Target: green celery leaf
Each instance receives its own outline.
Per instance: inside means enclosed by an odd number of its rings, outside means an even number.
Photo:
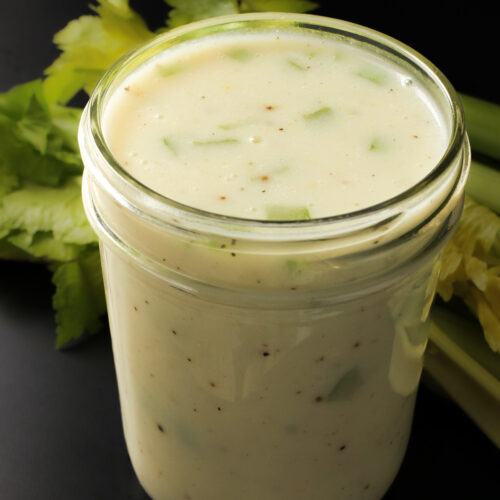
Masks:
[[[30,105],[32,97],[35,95],[40,102],[44,101],[42,81],[38,79],[19,85],[14,86],[8,91],[0,94],[0,117],[2,115],[11,120],[16,121],[20,120],[24,115]]]
[[[53,299],[53,306],[56,312],[57,331],[56,348],[69,347],[89,334],[99,333],[103,326],[100,318],[106,313],[106,307],[99,253],[97,245],[89,248],[87,252],[78,259],[73,261],[55,264],[51,267],[54,273],[52,279],[56,289]]]
[[[62,53],[46,71],[45,90],[48,101],[52,103],[57,102],[66,104],[81,88],[90,94],[101,75],[121,56],[139,44],[151,38],[153,34],[147,27],[143,19],[129,7],[127,0],[99,0],[99,6],[92,6],[98,16],[84,16],[72,21],[54,36],[54,43],[61,49]]]
[[[317,8],[318,3],[306,0],[242,0],[240,9],[242,13],[247,12],[262,12],[266,11],[271,12],[292,12],[301,13],[308,12]]]
[[[41,100],[34,94],[30,98],[28,107],[20,120],[16,121],[16,131],[19,138],[31,145],[41,154],[45,154],[47,147],[48,137],[52,127],[50,114],[46,106],[43,105]]]
[[[76,138],[76,132],[81,112],[75,109],[48,105],[45,99],[41,79],[14,87],[8,92],[0,94],[0,161],[2,171],[15,177],[18,182],[27,182],[50,186],[55,186],[61,183],[68,175],[81,173],[82,165]]]
[[[165,0],[167,4],[172,7],[167,22],[169,28],[177,27],[185,24],[207,18],[239,13],[237,0]]]
[[[8,168],[2,161],[0,156],[0,203],[4,196],[15,189],[19,186],[19,180],[17,176],[11,172]]]
[[[61,187],[50,187],[34,185],[27,186],[5,195],[0,206],[0,238],[6,238],[13,245],[34,257],[41,258],[51,261],[56,261],[73,259],[84,250],[86,245],[96,243],[97,239],[86,218],[81,200],[81,177],[70,177]]]

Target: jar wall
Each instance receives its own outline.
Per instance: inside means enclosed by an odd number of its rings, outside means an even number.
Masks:
[[[313,293],[301,309],[262,310],[242,303],[229,306],[190,295],[134,264],[133,260],[105,246],[102,251],[114,353],[127,446],[136,472],[145,489],[156,499],[183,498],[289,500],[344,498],[380,498],[389,486],[400,465],[408,439],[427,332],[424,305],[432,299],[432,281],[435,277],[435,259],[410,276],[402,274],[397,284],[371,295],[330,306],[316,303]],[[409,374],[406,369],[409,357],[415,366]]]

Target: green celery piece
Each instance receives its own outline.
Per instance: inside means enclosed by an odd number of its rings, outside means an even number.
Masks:
[[[297,70],[302,71],[306,71],[307,69],[306,67],[300,64],[293,60],[288,59],[287,61],[288,65]]]
[[[386,142],[383,138],[377,137],[375,137],[370,143],[369,150],[371,151],[375,151],[379,152],[380,151],[384,151],[386,148]]]
[[[204,19],[223,15],[236,14],[239,12],[238,4],[237,0],[166,0],[167,4],[172,7],[169,13],[169,17],[167,21],[167,27],[172,28],[177,27],[185,24]]]
[[[303,260],[295,260],[289,259],[285,261],[285,267],[288,273],[292,276],[296,278],[303,274],[307,269],[309,267],[309,263]]]
[[[331,108],[325,106],[313,112],[305,114],[302,115],[304,119],[313,121],[320,120],[324,120],[325,118],[329,118],[331,117],[333,113]]]
[[[253,56],[252,52],[245,48],[241,47],[240,48],[236,48],[226,53],[227,56],[239,62],[246,62],[250,60]]]
[[[266,211],[267,219],[277,221],[290,221],[307,220],[311,219],[309,211],[307,207],[299,206],[270,205],[266,207]]]
[[[88,248],[86,252],[76,260],[68,262],[53,264],[51,268],[53,272],[53,282],[56,287],[56,291],[53,298],[53,305],[56,312],[57,329],[56,348],[66,348],[85,338],[85,335],[98,333],[103,327],[101,320],[106,311],[106,307],[98,244]]]
[[[202,141],[198,140],[193,141],[193,145],[198,146],[209,146],[216,145],[233,144],[241,142],[237,139],[233,138],[227,138],[225,139],[218,139]]]
[[[355,72],[356,76],[358,76],[377,85],[384,86],[387,82],[388,77],[387,73],[380,69],[375,67],[371,67],[366,66],[366,67],[360,69]]]
[[[500,161],[500,105],[481,99],[464,94],[459,94],[464,109],[466,126],[467,131],[471,144],[473,150],[494,158]]]
[[[165,137],[163,137],[163,144],[169,149],[172,154],[177,155],[177,151],[175,147],[173,146],[172,141],[168,139]]]
[[[326,401],[345,401],[351,399],[352,395],[356,392],[363,383],[363,379],[358,368],[354,367],[343,374],[330,391],[326,397]]]
[[[486,206],[498,214],[500,214],[500,171],[481,162],[474,157],[471,162],[471,166],[469,175],[466,186],[466,193],[479,203]]]
[[[262,12],[266,11],[273,12],[294,12],[299,13],[308,12],[317,8],[318,3],[306,0],[242,0],[240,4],[240,10],[242,13],[247,12]]]
[[[173,76],[183,71],[185,67],[178,65],[174,65],[164,66],[160,65],[159,67],[158,65],[158,74],[163,77],[166,78]]]

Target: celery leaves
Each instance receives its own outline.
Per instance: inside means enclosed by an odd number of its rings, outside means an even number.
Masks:
[[[485,338],[492,350],[500,353],[500,218],[486,207],[476,204],[472,199],[467,198],[465,204],[464,211],[455,234],[445,248],[438,286],[438,293],[446,302],[454,295],[461,297],[478,318],[483,328]]]
[[[101,318],[106,310],[105,300],[99,253],[97,248],[89,248],[80,258],[72,261],[53,264],[51,268],[54,272],[52,280],[56,287],[56,292],[53,298],[53,305],[56,312],[56,322],[60,325],[64,325],[64,328],[59,327],[56,342],[58,348],[71,346],[74,342],[79,340],[87,334],[94,334],[99,332],[102,328]]]
[[[231,14],[255,12],[306,12],[316,8],[317,4],[307,0],[243,0],[239,2],[238,0],[166,0],[166,3],[172,7],[167,24],[171,28],[207,18]]]
[[[259,12],[263,11],[286,12],[291,12],[302,13],[310,11],[317,7],[317,3],[306,0],[241,0],[240,10],[242,13],[247,12]]]
[[[231,14],[235,14],[239,12],[237,0],[166,0],[166,3],[173,8],[169,13],[169,18],[167,22],[168,27],[172,28],[192,22],[207,18]]]
[[[67,103],[79,90],[83,89],[90,94],[101,75],[121,56],[136,46],[152,37],[153,33],[148,29],[144,20],[128,6],[128,0],[99,0],[99,6],[92,6],[98,16],[84,16],[72,21],[54,36],[54,43],[61,49],[62,53],[46,70],[47,78],[45,82],[46,95],[49,102]]]
[[[57,346],[61,347],[86,332],[92,333],[96,328],[98,317],[105,313],[97,239],[86,219],[81,200],[81,179],[82,165],[76,141],[76,132],[81,111],[73,108],[50,104],[45,99],[43,81],[37,80],[16,87],[0,95],[0,207],[0,257],[10,259],[37,260],[48,263],[55,270],[54,279],[56,290],[54,301],[57,324]],[[92,279],[93,286],[86,285],[84,281],[71,277],[66,269],[85,268],[85,280]],[[91,300],[92,308],[86,305]]]

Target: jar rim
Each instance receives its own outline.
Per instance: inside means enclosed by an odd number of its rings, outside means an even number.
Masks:
[[[172,217],[188,222],[187,226],[197,229],[216,226],[218,230],[228,234],[241,233],[258,235],[264,239],[272,234],[278,234],[287,239],[299,232],[308,239],[324,232],[344,235],[379,223],[391,218],[391,211],[405,203],[410,203],[427,189],[432,187],[456,162],[463,151],[466,140],[463,111],[455,90],[445,76],[429,60],[407,45],[389,36],[367,27],[338,19],[308,14],[266,13],[251,13],[216,17],[182,26],[157,36],[118,60],[105,74],[98,83],[84,111],[79,131],[80,146],[86,169],[90,169],[93,177],[113,193],[113,197],[137,214],[161,225],[170,224]],[[190,206],[161,194],[141,182],[122,167],[107,145],[102,128],[101,118],[104,105],[111,83],[118,77],[122,78],[129,74],[127,68],[177,43],[217,33],[223,26],[225,30],[248,28],[287,29],[302,29],[317,30],[360,42],[369,43],[383,53],[390,54],[418,70],[434,84],[444,99],[451,121],[448,145],[442,156],[430,172],[411,187],[388,199],[361,209],[335,215],[305,220],[269,220],[245,218],[221,214]],[[465,183],[466,169],[463,162],[455,183],[450,188],[451,193],[460,182]],[[91,157],[91,161],[85,161],[86,156]]]

